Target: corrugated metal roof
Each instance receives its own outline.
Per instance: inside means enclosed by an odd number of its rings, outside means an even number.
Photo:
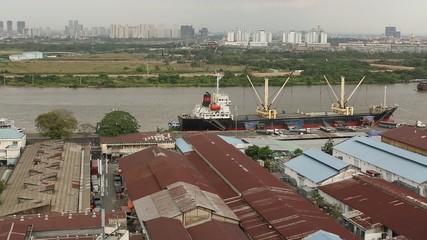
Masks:
[[[387,171],[394,173],[419,184],[423,183],[427,181],[427,157],[384,143],[365,137],[355,137],[335,146],[334,149],[369,163]]]
[[[218,135],[219,137],[229,144],[237,146],[236,145],[244,144],[244,142],[240,139],[234,137],[226,136]]]
[[[255,145],[261,147],[269,146],[270,149],[274,151],[294,151],[297,149],[302,149],[304,148],[296,144],[292,141],[285,141],[269,138],[271,137],[266,137],[264,138],[244,138],[243,140],[249,144],[251,145]]]
[[[342,239],[338,236],[334,234],[321,230],[320,230],[302,239],[305,240],[340,240]]]
[[[216,178],[212,175],[210,181],[218,182],[222,181],[226,183],[229,187],[242,194],[241,196],[231,197],[224,200],[242,222],[242,226],[249,235],[254,239],[300,239],[318,230],[322,229],[337,234],[345,239],[358,239],[352,234],[295,192],[288,187],[285,183],[271,174],[247,156],[212,133],[197,133],[184,136],[184,139],[192,145],[196,152],[216,173]]]
[[[122,158],[119,160],[119,164],[122,170],[122,174],[124,178],[130,196],[133,201],[138,199],[160,191],[164,189],[169,185],[180,181],[195,184],[203,190],[216,193],[215,191],[203,177],[190,163],[186,158],[186,157],[176,151],[164,149],[159,147],[151,147]],[[145,183],[143,187],[141,187],[141,183]]]
[[[408,126],[400,126],[402,127],[392,129],[381,134],[382,137],[384,137],[397,141],[404,143],[408,145],[416,147],[425,150],[427,150],[427,131],[422,129]]]
[[[219,240],[217,239],[226,240],[247,240],[248,238],[241,229],[238,225],[224,222],[216,221],[210,221],[205,223],[188,228],[187,230],[190,234],[193,240]]]
[[[229,209],[218,195],[203,191],[198,187],[194,185],[182,182],[178,182],[167,186],[167,190],[161,191],[139,199],[133,202],[136,210],[141,221],[146,221],[161,217],[173,218],[187,212],[200,207],[211,210],[215,214],[219,216],[231,219],[238,220],[236,215]]]
[[[147,221],[145,223],[147,227],[150,239],[157,240],[192,240],[192,238],[179,220],[161,217]]]
[[[327,154],[322,151],[313,148],[303,152],[303,154],[285,163],[285,166],[316,183],[319,183],[329,178],[334,176],[344,169],[348,167],[349,164],[328,154]]]
[[[192,147],[186,142],[181,138],[177,138],[175,143],[177,148],[178,149],[183,153],[185,154],[186,153],[193,151]]]
[[[26,135],[20,131],[19,131],[15,129],[0,129],[0,139],[20,139],[24,137]]]
[[[359,176],[352,177],[354,178],[318,187],[324,192],[354,209],[358,210],[371,217],[373,221],[378,221],[393,231],[410,239],[424,239],[427,235],[427,229],[424,224],[427,223],[427,199],[405,189],[381,179],[375,179]]]
[[[233,183],[233,188],[240,193],[252,188],[270,186],[282,188],[289,188],[279,179],[274,177],[256,162],[233,146],[227,143],[215,134],[203,133],[196,133],[184,136],[184,139],[190,143],[197,151],[199,155],[203,156],[215,170],[220,173],[222,177]]]

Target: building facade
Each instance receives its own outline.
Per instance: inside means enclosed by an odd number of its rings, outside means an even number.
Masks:
[[[17,21],[17,33],[20,34],[24,34],[25,26],[25,21]]]
[[[21,154],[21,151],[25,148],[26,144],[26,135],[20,131],[15,129],[0,129],[0,161],[5,165],[15,165],[19,159]]]
[[[384,143],[365,137],[354,137],[346,141],[337,145],[333,149],[333,156],[341,159],[349,164],[353,165],[358,171],[392,182],[405,187],[425,197],[427,196],[427,157]]]

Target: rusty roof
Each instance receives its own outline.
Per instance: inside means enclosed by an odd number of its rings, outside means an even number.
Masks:
[[[243,228],[255,239],[300,239],[319,230],[325,230],[336,234],[345,239],[356,239],[358,238],[288,187],[285,183],[271,174],[250,158],[212,133],[187,134],[184,139],[192,145],[199,158],[212,168],[210,171],[199,162],[198,168],[204,175],[208,175],[211,182],[216,182],[217,191],[221,194],[227,193],[230,197],[224,200],[229,207],[233,210],[242,222]],[[228,187],[241,194],[241,196],[230,194]],[[189,153],[190,158],[193,162],[197,159]],[[223,193],[224,183],[228,185]],[[216,172],[216,177],[212,172]],[[223,184],[218,184],[222,180]]]
[[[155,240],[167,240],[171,239],[171,240],[175,239],[184,240],[192,240],[190,235],[179,220],[175,219],[171,219],[163,217],[153,219],[145,222],[148,232],[149,236],[150,234],[150,239]]]
[[[6,189],[0,194],[0,216],[31,212],[35,213],[39,212],[43,212],[43,208],[49,206],[50,212],[77,212],[79,207],[78,201],[79,189],[75,187],[80,183],[82,149],[85,153],[85,159],[89,158],[87,152],[90,148],[85,148],[75,143],[66,143],[60,140],[50,140],[33,144],[26,147],[7,184]],[[88,195],[90,186],[87,185],[88,181],[85,177],[81,184],[88,187],[83,187],[83,194]],[[35,165],[34,159],[40,159]],[[87,203],[82,205],[86,207],[90,207]],[[84,170],[87,170],[83,165]]]
[[[192,227],[188,228],[187,230],[190,234],[193,240],[219,240],[217,239],[226,240],[247,240],[248,238],[241,229],[238,225],[224,222],[216,221],[207,221],[209,222]]]
[[[197,185],[203,190],[215,193],[214,189],[210,187],[208,182],[203,177],[190,163],[185,156],[175,151],[169,150],[154,146],[135,153],[120,159],[119,162],[122,172],[130,197],[134,201],[142,197],[147,196],[165,189],[169,185],[181,181]]]
[[[175,141],[175,137],[173,134],[169,133],[147,132],[143,132],[145,133],[135,133],[125,134],[117,136],[111,137],[101,137],[100,142],[102,144],[112,144],[133,143],[137,143],[158,142],[170,142]]]
[[[267,186],[283,188],[289,188],[279,179],[274,177],[256,162],[233,146],[227,143],[222,139],[216,135],[211,133],[197,133],[184,136],[184,139],[190,143],[199,155],[200,155],[224,178],[228,181],[232,182],[233,188],[240,193],[255,187],[262,187]]]
[[[354,209],[358,210],[371,218],[373,222],[379,222],[395,232],[411,239],[424,239],[427,234],[427,229],[423,223],[427,223],[427,199],[412,192],[381,179],[373,179],[365,176],[354,176],[353,178],[330,184],[318,187],[320,190],[349,206]]]
[[[0,218],[0,239],[7,239],[1,237],[9,234],[10,231],[13,234],[26,234],[27,227],[31,225],[33,226],[32,232],[39,232],[52,231],[52,236],[56,237],[54,231],[60,231],[90,229],[101,229],[101,213],[86,213],[58,214],[42,215],[44,214],[29,215],[11,216]],[[115,219],[121,219],[122,221],[126,221],[126,213],[118,211],[116,212],[106,212],[106,223],[108,226],[110,221],[115,223]],[[21,239],[18,237],[14,237],[11,239]]]
[[[384,137],[412,146],[425,150],[427,150],[427,131],[419,128],[407,126],[400,126],[402,127],[395,128],[385,132],[380,135]]]
[[[237,217],[229,208],[218,195],[201,190],[200,188],[194,185],[182,182],[178,182],[167,186],[167,190],[163,190],[137,200],[133,202],[136,211],[139,217],[140,221],[146,221],[157,218],[162,217],[174,218],[185,213],[193,210],[199,207],[210,210],[215,215],[232,220],[238,221]]]

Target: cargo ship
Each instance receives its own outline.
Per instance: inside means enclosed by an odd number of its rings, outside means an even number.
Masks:
[[[387,106],[384,98],[384,103],[370,107],[366,112],[355,112],[354,107],[346,105],[348,101],[365,78],[363,77],[348,98],[344,100],[345,84],[345,78],[341,77],[341,91],[340,98],[337,97],[325,75],[324,77],[328,85],[333,92],[337,101],[332,104],[330,112],[292,113],[277,113],[276,109],[271,107],[275,100],[283,89],[291,76],[289,76],[271,102],[269,102],[268,87],[268,78],[265,79],[264,101],[262,101],[249,76],[247,77],[260,103],[257,107],[254,114],[247,114],[233,115],[231,107],[231,102],[228,95],[219,92],[219,83],[221,76],[217,74],[216,92],[212,93],[206,92],[203,96],[202,104],[197,104],[191,114],[186,114],[178,115],[178,121],[177,128],[182,131],[201,131],[212,130],[216,131],[239,130],[276,129],[298,129],[317,128],[324,125],[325,122],[332,126],[348,126],[375,125],[379,122],[388,120],[392,115],[398,106]]]

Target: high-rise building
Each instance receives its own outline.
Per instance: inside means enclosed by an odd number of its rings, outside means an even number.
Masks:
[[[13,22],[10,20],[8,20],[7,23],[7,31],[8,33],[12,33],[13,31]]]
[[[194,39],[195,35],[195,31],[193,27],[194,26],[188,25],[182,25],[180,29],[181,29],[181,38],[184,39]]]
[[[292,31],[287,32],[289,33],[284,33],[283,36],[283,41],[284,43],[301,44],[302,42],[302,33],[300,32]]]
[[[208,29],[208,28],[205,27],[199,30],[200,38],[203,39],[207,39],[208,37],[208,32],[209,34]]]
[[[385,29],[385,36],[388,37],[400,38],[401,36],[400,31],[396,31],[396,27],[394,26],[386,26]]]
[[[24,34],[25,25],[25,21],[17,21],[17,33],[20,34]]]
[[[4,24],[3,21],[0,21],[0,33],[3,32],[4,28]]]

